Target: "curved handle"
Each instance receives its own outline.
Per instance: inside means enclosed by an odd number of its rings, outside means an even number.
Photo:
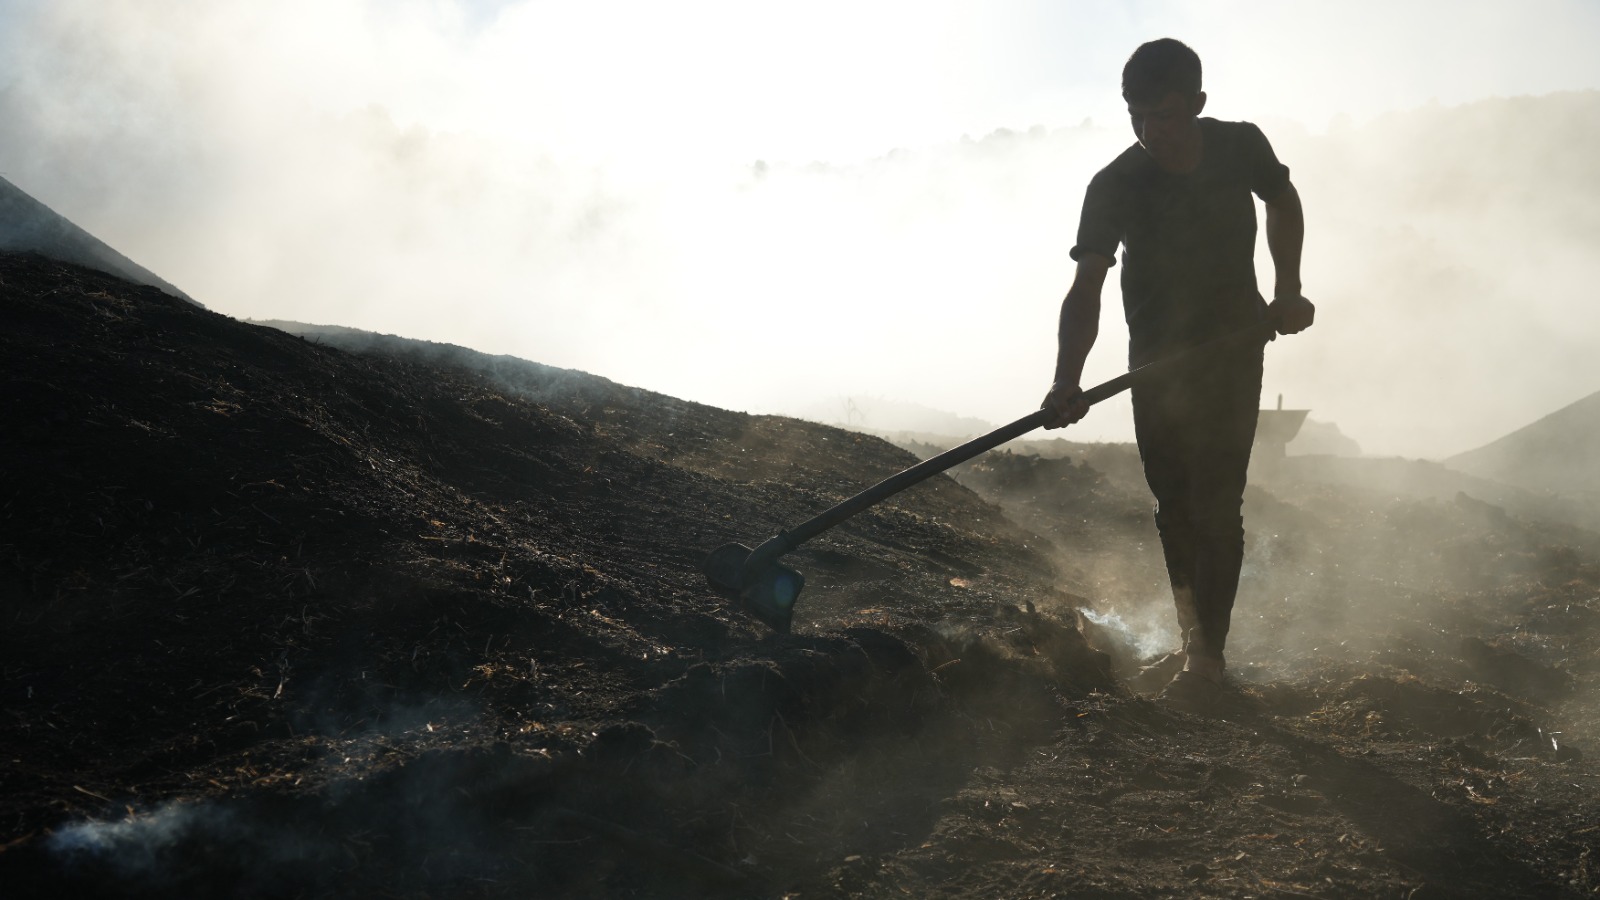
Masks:
[[[1056,417],[1053,410],[1041,408],[1013,422],[906,469],[868,488],[806,521],[768,540],[754,550],[741,568],[741,580],[746,581],[772,561],[863,510],[917,483],[1044,425]],[[1092,405],[1116,395],[1140,381],[1155,378],[1209,351],[1256,336],[1263,340],[1276,330],[1277,319],[1270,317],[1228,335],[1178,352],[1130,371],[1084,391],[1083,397]]]

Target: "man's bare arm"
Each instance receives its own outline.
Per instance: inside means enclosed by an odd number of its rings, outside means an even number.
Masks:
[[[1297,189],[1291,183],[1266,205],[1266,232],[1269,251],[1274,264],[1276,283],[1271,311],[1279,320],[1279,333],[1293,334],[1310,327],[1314,320],[1315,306],[1301,295],[1301,257],[1305,228],[1303,209]]]
[[[1086,359],[1097,338],[1104,279],[1113,261],[1096,253],[1086,252],[1078,262],[1073,282],[1062,303],[1058,328],[1058,357],[1052,385],[1042,405],[1055,410],[1060,418],[1046,428],[1059,428],[1080,420],[1087,412],[1088,406],[1082,402],[1080,382]]]

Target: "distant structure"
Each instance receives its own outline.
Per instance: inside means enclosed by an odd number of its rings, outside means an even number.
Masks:
[[[29,252],[99,270],[138,284],[153,286],[174,296],[193,302],[193,298],[128,258],[0,176],[0,251]]]
[[[1304,423],[1299,432],[1286,449],[1288,455],[1317,455],[1347,457],[1353,458],[1363,456],[1360,446],[1356,441],[1342,433],[1336,424],[1308,418]]]
[[[1269,475],[1275,473],[1286,455],[1286,447],[1299,433],[1310,411],[1305,409],[1295,410],[1283,410],[1283,395],[1279,393],[1276,409],[1264,409],[1259,412],[1254,447],[1252,451],[1252,466]]]

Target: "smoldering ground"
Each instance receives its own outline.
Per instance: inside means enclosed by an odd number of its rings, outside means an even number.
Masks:
[[[1353,475],[1363,461],[1293,456],[1246,490],[1246,554],[1229,646],[1234,673],[1244,684],[1328,677],[1329,672],[1401,671],[1490,686],[1525,697],[1569,721],[1593,722],[1596,706],[1592,651],[1584,646],[1600,538],[1586,526],[1589,513],[1503,485],[1496,489],[1510,508],[1473,497],[1492,484],[1427,463],[1408,463],[1398,478],[1392,461],[1368,460],[1369,478]],[[1135,449],[1063,444],[1053,458],[1005,453],[958,471],[958,476],[1054,545],[1066,588],[1086,599],[1094,636],[1119,659],[1122,675],[1179,645],[1171,597],[1147,496],[1138,482]],[[1121,452],[1127,464],[1103,463],[1109,476],[1083,459]]]
[[[776,810],[824,810],[811,782],[857,748],[879,748],[833,787],[881,781],[897,817],[923,782],[882,777],[896,766],[945,786],[995,746],[1012,755],[1025,743],[991,712],[993,685],[1029,686],[1016,734],[1034,735],[1053,707],[1044,674],[1022,675],[1004,638],[949,658],[925,659],[861,607],[884,598],[845,551],[833,551],[834,606],[856,611],[841,631],[770,643],[707,591],[693,564],[708,546],[779,522],[861,479],[839,459],[903,464],[905,452],[838,429],[717,411],[576,373],[457,352],[351,354],[224,318],[94,272],[7,253],[0,288],[16,327],[4,336],[22,410],[50,409],[60,378],[101,379],[79,393],[78,415],[29,415],[25,431],[6,432],[6,572],[27,586],[7,634],[7,741],[27,781],[3,794],[29,823],[0,859],[19,896],[71,883],[86,893],[350,894],[414,884],[429,892],[551,890],[598,895],[631,886],[660,895],[703,895],[705,885],[800,867],[790,856],[762,849],[750,873],[729,866],[782,837]],[[864,522],[865,534],[924,535],[954,548],[945,510],[932,517],[905,511]],[[80,332],[90,323],[104,360],[86,363]],[[152,379],[178,378],[198,394],[151,391]],[[971,496],[949,484],[932,494],[960,510]],[[882,576],[902,570],[893,550],[867,566]],[[777,470],[814,489],[782,491],[771,480]],[[926,647],[967,646],[946,634],[924,640]],[[447,471],[480,485],[463,494]]]
[[[1303,893],[1400,896],[1435,883],[1490,897],[1595,878],[1581,844],[1594,820],[1587,714],[1593,684],[1595,571],[1583,528],[1448,495],[1400,500],[1347,483],[1262,480],[1248,499],[1254,563],[1287,578],[1242,599],[1232,660],[1255,707],[1214,721],[1163,711],[1113,679],[1075,626],[1080,606],[1132,618],[1121,597],[1158,602],[1148,509],[1126,447],[1092,446],[1062,458],[989,455],[1002,495],[989,500],[947,478],[928,480],[792,553],[808,580],[793,636],[773,638],[708,589],[695,564],[710,547],[774,535],[916,459],[872,437],[795,420],[730,413],[546,366],[379,341],[355,353],[235,321],[83,269],[0,253],[0,293],[17,327],[1,333],[22,429],[4,431],[3,575],[17,588],[6,642],[3,821],[15,823],[0,853],[7,888],[18,894],[211,892],[283,896],[377,893],[700,896],[790,892],[973,897],[1046,892],[1174,893],[1254,875]],[[1357,644],[1346,609],[1381,618],[1386,643]],[[1326,654],[1299,640],[1332,635],[1354,645]],[[1385,816],[1398,802],[1419,830]],[[1358,590],[1390,602],[1357,607]]]

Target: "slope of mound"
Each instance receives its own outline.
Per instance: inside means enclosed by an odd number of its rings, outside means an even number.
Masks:
[[[695,566],[706,550],[728,540],[758,541],[912,462],[914,456],[875,438],[793,420],[728,413],[572,372],[427,343],[345,335],[357,352],[222,318],[154,290],[32,255],[0,254],[0,416],[0,702],[0,883],[9,897],[782,897],[1210,896],[1581,897],[1598,886],[1594,687],[1600,683],[1600,537],[1465,498],[1416,500],[1353,485],[1277,482],[1246,497],[1251,543],[1229,662],[1241,677],[1213,717],[1154,705],[1123,635],[1141,627],[1134,603],[1160,598],[1160,555],[1144,505],[1126,479],[1129,448],[1078,444],[1065,456],[994,453],[958,473],[989,499],[941,476],[860,515],[790,556],[809,578],[793,636],[771,636],[708,592]],[[1090,650],[1071,608],[1091,607],[1104,654]]]
[[[1600,494],[1600,412],[1600,392],[1596,392],[1489,444],[1447,459],[1446,464],[1458,470],[1535,490],[1563,493],[1576,491]]]
[[[4,774],[0,774],[1,864],[10,895],[59,895],[68,875],[80,893],[343,895],[407,891],[525,895],[534,885],[580,894],[695,895],[756,877],[729,864],[787,840],[770,812],[842,791],[914,827],[926,804],[855,783],[875,776],[865,765],[831,787],[806,780],[843,745],[930,730],[925,749],[893,760],[924,792],[1054,719],[1044,680],[1006,661],[1009,643],[1054,647],[1051,681],[1109,684],[1076,632],[1036,615],[990,627],[999,597],[1044,604],[1050,566],[994,508],[945,478],[859,517],[793,557],[812,577],[794,636],[777,642],[707,591],[696,567],[705,550],[727,541],[761,539],[913,461],[886,443],[797,421],[737,415],[526,363],[514,373],[526,389],[563,400],[537,403],[462,367],[350,354],[212,314],[154,290],[34,256],[0,254],[5,428],[0,440],[0,582],[6,602]],[[977,735],[958,679],[928,674],[957,654],[960,642],[916,624],[956,615],[995,640],[964,668],[1013,672],[997,684],[1036,721],[990,718]],[[795,874],[781,855],[758,872]],[[981,590],[952,586],[955,575],[984,580]],[[970,678],[974,699],[996,685]]]
[[[93,268],[139,284],[157,287],[173,295],[193,300],[160,277],[139,265],[0,176],[0,251],[35,252],[48,257]]]

